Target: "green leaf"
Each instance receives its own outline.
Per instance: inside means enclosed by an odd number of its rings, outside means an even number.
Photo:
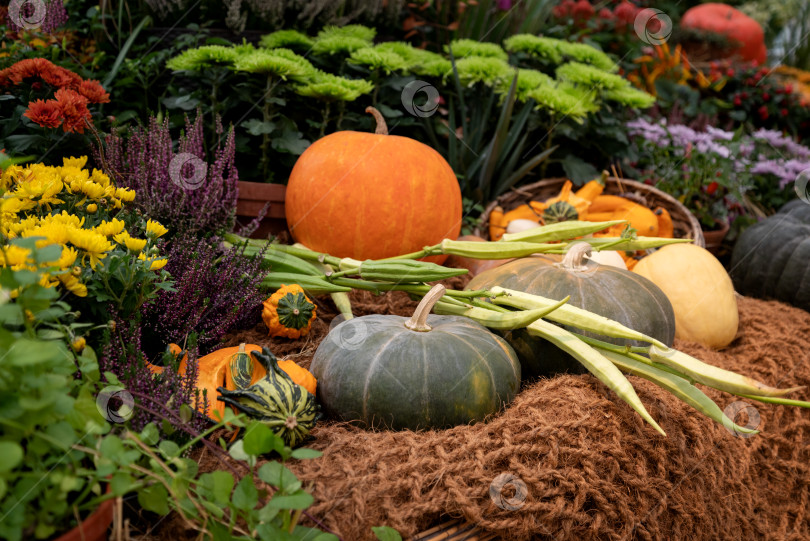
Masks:
[[[149,446],[153,446],[157,444],[159,440],[160,436],[159,432],[157,428],[154,423],[148,423],[140,433],[140,438],[145,444]]]
[[[138,491],[138,504],[144,509],[162,515],[168,514],[170,510],[168,504],[168,493],[165,487],[161,484],[156,484]]]
[[[117,496],[122,496],[131,491],[135,484],[133,477],[128,474],[121,472],[117,472],[110,481],[110,486],[113,493]]]
[[[261,480],[279,489],[284,493],[292,493],[300,489],[301,483],[295,475],[281,463],[274,461],[263,464],[258,471],[258,475]]]
[[[243,122],[242,125],[251,135],[258,136],[272,133],[276,126],[273,122],[268,122],[257,119],[250,119],[250,120]]]
[[[376,527],[372,527],[372,531],[375,535],[379,541],[402,541],[400,534],[394,529],[390,527],[384,526],[380,526]]]
[[[569,153],[562,159],[561,164],[567,177],[576,185],[580,185],[599,176],[599,171],[592,165]]]
[[[179,456],[180,452],[180,447],[175,443],[169,440],[162,440],[158,446],[162,453],[168,458],[173,458]]]
[[[308,459],[313,459],[321,457],[323,454],[322,452],[313,449],[303,448],[293,449],[290,457],[301,460]]]
[[[247,475],[240,480],[233,493],[232,504],[238,509],[248,511],[254,509],[258,502],[258,492],[250,475]]]
[[[226,505],[230,502],[231,494],[235,483],[232,475],[225,471],[218,471],[202,474],[199,479],[200,484],[209,492],[213,501],[221,505]]]
[[[257,456],[263,455],[284,446],[283,441],[277,436],[264,424],[257,422],[253,422],[247,428],[243,440],[245,453]]]
[[[293,533],[299,541],[339,541],[339,538],[334,534],[323,532],[314,528],[311,528],[298,525],[293,531]]]
[[[9,441],[0,441],[0,456],[4,458],[0,462],[0,473],[10,471],[17,467],[21,462],[24,455],[22,447],[17,443]]]
[[[306,509],[312,505],[315,499],[310,494],[303,490],[298,490],[297,492],[287,495],[276,493],[267,505],[281,509]]]

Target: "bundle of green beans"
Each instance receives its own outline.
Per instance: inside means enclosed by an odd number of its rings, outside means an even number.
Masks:
[[[700,384],[757,401],[810,408],[810,402],[787,399],[783,396],[801,388],[778,389],[742,375],[710,365],[610,319],[567,304],[568,299],[554,300],[518,291],[495,287],[489,290],[469,291],[447,290],[434,309],[435,313],[468,317],[492,329],[503,330],[526,328],[530,334],[549,341],[579,360],[588,370],[627,403],[660,433],[666,435],[643,405],[623,371],[651,381],[730,430],[743,434],[758,431],[734,424],[717,404],[693,384]],[[584,222],[572,221],[543,226],[505,237],[498,242],[467,242],[448,239],[419,251],[388,259],[359,261],[316,252],[299,245],[289,246],[231,235],[224,236],[228,245],[241,247],[248,254],[261,254],[270,270],[261,282],[267,289],[277,289],[283,284],[297,283],[311,295],[330,294],[345,318],[353,317],[347,293],[354,288],[375,292],[404,291],[414,296],[425,296],[432,288],[427,283],[467,273],[467,269],[454,269],[416,259],[441,254],[483,259],[508,259],[540,253],[564,253],[576,242],[588,242],[594,250],[642,250],[690,240],[645,237],[609,238],[579,238],[623,222]],[[560,324],[607,337],[645,342],[650,345],[641,347],[619,346],[568,331]]]

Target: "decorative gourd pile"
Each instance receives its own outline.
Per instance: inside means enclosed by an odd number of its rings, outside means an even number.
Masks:
[[[498,241],[506,234],[518,233],[541,225],[574,220],[598,222],[621,220],[622,224],[617,224],[592,235],[596,237],[620,237],[628,226],[635,230],[636,234],[650,237],[673,238],[673,225],[671,216],[665,208],[659,207],[652,210],[629,199],[619,196],[602,194],[608,174],[604,171],[601,178],[589,181],[575,192],[572,191],[573,185],[570,180],[566,180],[559,194],[544,201],[531,201],[507,212],[500,207],[495,207],[489,216],[489,240]],[[624,267],[631,270],[644,253],[619,252],[624,262]]]
[[[278,288],[284,283],[297,283],[310,295],[342,295],[353,288],[378,292],[398,290],[425,297],[412,320],[389,316],[369,316],[353,319],[350,305],[338,304],[347,321],[336,326],[316,351],[312,367],[318,378],[318,395],[328,413],[337,418],[375,427],[423,429],[481,420],[503,408],[513,396],[520,373],[525,379],[554,368],[554,347],[563,351],[609,387],[660,433],[664,433],[647,411],[623,372],[641,376],[664,388],[715,421],[741,433],[753,431],[736,425],[694,383],[764,402],[810,407],[810,402],[782,398],[799,388],[777,389],[747,377],[706,364],[670,347],[677,328],[676,314],[660,289],[638,274],[606,267],[584,259],[590,250],[635,251],[670,245],[682,245],[689,240],[643,237],[594,237],[590,235],[623,222],[565,221],[506,235],[499,242],[467,242],[447,239],[418,251],[381,261],[342,258],[302,248],[226,236],[228,242],[255,248],[272,268],[262,281],[267,288]],[[522,271],[513,273],[495,268],[488,289],[457,291],[426,283],[467,272],[418,260],[435,255],[490,259],[527,258],[510,263]],[[490,331],[516,331],[508,338],[519,347],[519,371],[511,348]],[[563,264],[545,260],[533,254],[564,254]],[[447,319],[426,316],[430,304],[438,315],[463,317]],[[625,319],[627,325],[589,310]],[[524,328],[520,340],[514,337]]]

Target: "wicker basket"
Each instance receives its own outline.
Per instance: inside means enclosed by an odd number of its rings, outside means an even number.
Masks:
[[[675,238],[691,238],[697,246],[705,247],[705,242],[699,222],[685,206],[671,196],[649,185],[631,180],[613,177],[608,177],[603,194],[622,196],[653,209],[660,206],[666,209],[672,217]],[[489,215],[496,206],[501,206],[506,212],[532,200],[541,201],[557,195],[560,191],[566,179],[562,178],[554,178],[542,180],[532,184],[513,189],[488,205],[482,216],[481,226],[482,230],[477,233],[484,238],[488,238]]]

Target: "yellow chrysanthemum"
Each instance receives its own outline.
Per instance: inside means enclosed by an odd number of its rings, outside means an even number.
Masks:
[[[79,229],[72,229],[69,234],[71,244],[83,250],[86,256],[89,256],[91,268],[94,268],[103,259],[107,256],[106,252],[112,250],[114,247],[105,236],[93,230]]]
[[[117,188],[115,192],[115,196],[119,199],[124,202],[130,202],[134,200],[136,196],[136,192],[127,188]]]
[[[91,215],[96,213],[98,209],[98,205],[94,203],[87,205],[86,210]]]
[[[11,194],[4,198],[2,202],[2,206],[0,209],[3,213],[16,214],[35,208],[37,206],[36,202],[29,199],[23,199]]]
[[[0,228],[10,238],[18,237],[26,231],[38,226],[40,219],[36,216],[30,216],[18,221],[16,217],[12,220],[4,219],[6,217],[0,218],[0,222],[2,222],[2,226]]]
[[[135,253],[139,253],[146,246],[147,240],[145,239],[138,239],[130,236],[124,240],[125,246],[131,251]]]
[[[52,276],[47,273],[44,273],[40,276],[39,285],[46,288],[56,287],[59,283],[59,281],[54,279]]]
[[[59,280],[66,289],[76,295],[76,296],[83,297],[87,296],[87,289],[86,285],[82,284],[77,277],[67,273],[58,276]]]
[[[162,269],[166,265],[168,261],[167,258],[161,258],[152,260],[151,259],[150,270],[158,270]]]
[[[72,266],[75,262],[78,256],[78,252],[74,248],[63,245],[61,254],[59,259],[55,261],[47,263],[50,266],[55,266],[61,269],[67,269]]]
[[[3,190],[7,190],[15,181],[23,175],[24,168],[18,165],[11,165],[3,171],[2,175],[0,175],[0,184]]]
[[[66,244],[70,239],[70,230],[76,229],[71,225],[67,225],[54,222],[45,222],[35,227],[27,229],[20,234],[24,237],[44,237],[48,240],[44,244],[38,242],[37,245],[41,247],[50,244]]]
[[[105,220],[95,227],[95,231],[107,237],[109,237],[117,235],[123,231],[125,226],[124,221],[114,218],[112,220],[108,221]]]
[[[90,179],[96,183],[105,187],[105,188],[110,185],[110,180],[109,176],[105,174],[101,171],[94,168],[91,175],[90,174]]]
[[[80,228],[84,225],[85,217],[81,217],[71,214],[64,210],[59,213],[44,217],[42,220],[43,223],[54,223]]]
[[[31,250],[29,249],[14,245],[7,245],[0,252],[0,262],[3,266],[20,267],[33,263],[31,257]]]
[[[83,182],[82,186],[80,191],[86,195],[89,199],[97,200],[104,197],[106,191],[105,187],[90,180],[88,180]]]
[[[156,238],[161,236],[168,232],[168,229],[158,222],[151,219],[147,221],[146,230],[147,234]]]
[[[79,157],[72,157],[68,158],[68,157],[63,158],[63,167],[75,167],[79,169],[84,168],[88,160],[88,156],[84,155]]]

